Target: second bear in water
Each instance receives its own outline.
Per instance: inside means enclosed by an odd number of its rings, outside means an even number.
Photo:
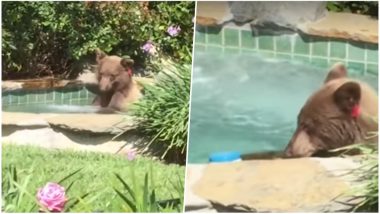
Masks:
[[[99,93],[93,102],[94,105],[99,105],[103,108],[100,112],[127,111],[130,104],[136,101],[142,97],[139,86],[132,78],[132,67],[134,63],[132,59],[117,57],[119,56],[108,56],[100,50],[96,50],[96,54],[97,68],[96,76],[98,81]]]

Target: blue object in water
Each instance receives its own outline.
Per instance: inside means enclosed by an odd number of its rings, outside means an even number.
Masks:
[[[209,162],[230,162],[238,160],[241,158],[241,154],[238,152],[233,151],[231,152],[219,152],[210,154],[209,158]]]

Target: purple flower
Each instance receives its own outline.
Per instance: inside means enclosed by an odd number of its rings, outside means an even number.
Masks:
[[[151,55],[155,54],[156,50],[154,44],[153,45],[152,41],[148,40],[150,41],[148,41],[141,47],[144,52],[147,53],[151,54]]]
[[[175,26],[174,25],[170,26],[167,30],[167,33],[171,36],[173,37],[178,35],[179,34],[181,30],[180,26]]]
[[[127,159],[130,161],[134,160],[136,157],[136,151],[134,150],[129,150],[127,153]]]

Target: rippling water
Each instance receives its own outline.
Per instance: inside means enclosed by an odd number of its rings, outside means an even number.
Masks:
[[[282,151],[287,144],[295,128],[297,115],[300,109],[310,94],[321,86],[327,72],[318,68],[308,65],[286,61],[268,60],[250,56],[225,57],[221,56],[215,56],[205,53],[195,55],[192,84],[190,138],[188,157],[190,163],[200,163],[208,161],[208,157],[211,152],[234,151],[239,151],[243,153],[249,153],[269,151]],[[377,88],[377,78],[368,79],[364,80]]]

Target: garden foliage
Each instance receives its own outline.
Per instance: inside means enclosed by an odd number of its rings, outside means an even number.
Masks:
[[[34,78],[47,75],[66,78],[76,76],[75,63],[93,57],[95,48],[99,48],[110,54],[131,56],[140,65],[146,65],[146,55],[141,48],[148,40],[152,41],[164,55],[169,55],[175,60],[191,63],[191,56],[186,54],[192,50],[193,28],[194,2],[19,2],[3,2],[2,7],[3,20],[2,27],[2,60],[2,79],[29,78]],[[181,27],[181,32],[178,36],[172,37],[167,33],[167,29],[173,25]]]

